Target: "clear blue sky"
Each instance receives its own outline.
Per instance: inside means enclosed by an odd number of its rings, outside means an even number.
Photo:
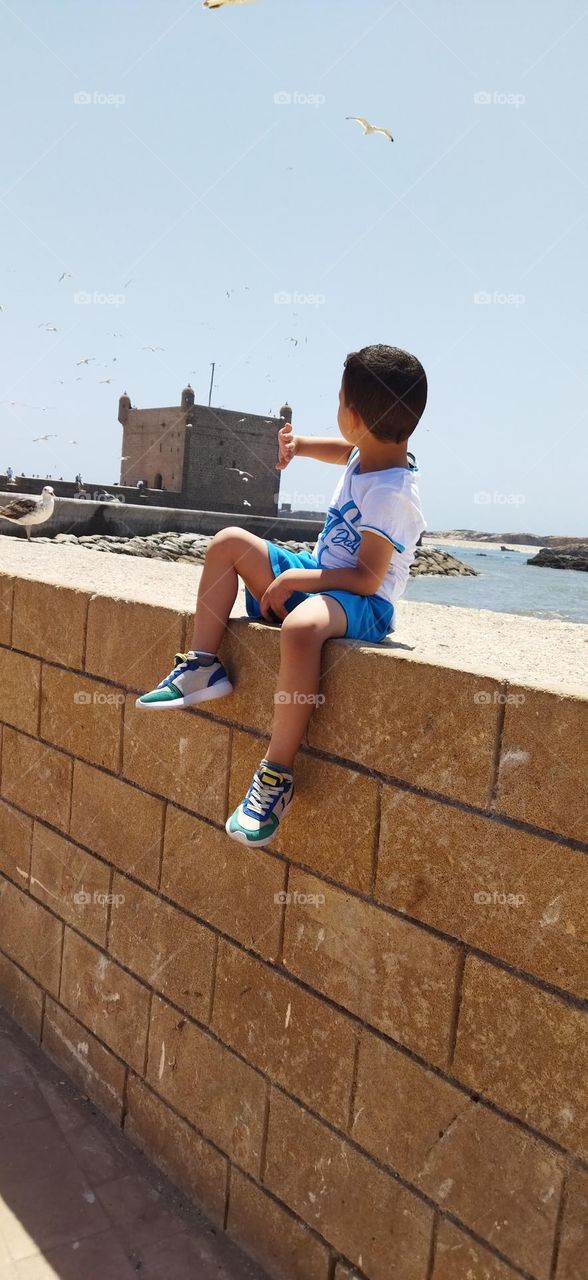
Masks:
[[[429,406],[413,443],[421,464],[428,527],[469,527],[586,534],[586,353],[588,184],[585,94],[588,16],[583,0],[496,0],[490,5],[411,0],[261,0],[212,12],[180,0],[13,0],[1,3],[3,162],[0,190],[2,376],[0,418],[2,437],[0,466],[72,477],[79,468],[86,477],[111,483],[119,475],[118,395],[126,388],[137,406],[176,404],[187,379],[206,403],[211,360],[218,362],[215,404],[264,414],[290,400],[300,433],[333,433],[341,365],[348,351],[375,340],[404,346],[420,356],[430,376]],[[282,479],[282,497],[305,507],[326,506],[337,473],[318,464],[298,461]],[[390,127],[396,140],[363,136],[351,113]],[[58,435],[46,445],[31,442],[45,432]],[[276,303],[279,294],[299,295],[296,302]]]

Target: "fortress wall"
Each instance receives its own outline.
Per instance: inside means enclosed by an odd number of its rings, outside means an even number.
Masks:
[[[214,507],[220,511],[247,511],[246,502],[261,515],[269,516],[277,513],[280,473],[275,470],[278,455],[277,432],[280,422],[247,415],[246,419],[234,411],[196,406],[191,412],[191,425],[187,433],[183,489],[197,505],[210,505],[210,495],[214,493]],[[233,467],[248,474],[244,480]]]
[[[175,492],[181,492],[184,459],[185,413],[176,407],[141,410],[129,409],[124,423],[121,457],[127,461],[121,461],[121,484],[134,487],[139,480],[145,480],[151,488],[163,488]],[[159,474],[162,478],[162,485],[156,485],[155,481]]]
[[[403,651],[333,642],[325,649],[322,694],[298,768],[298,799],[272,850],[247,850],[227,840],[222,826],[265,749],[279,642],[277,631],[241,621],[231,624],[225,658],[238,679],[234,697],[205,709],[150,716],[135,709],[135,693],[153,685],[188,638],[186,613],[37,580],[0,576],[0,1000],[94,1101],[277,1280],[516,1280],[585,1280],[588,1251],[586,844],[587,703],[414,659]]]

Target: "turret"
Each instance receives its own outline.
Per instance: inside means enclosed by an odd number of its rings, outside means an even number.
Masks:
[[[291,424],[292,420],[293,411],[291,406],[287,402],[280,408],[280,418],[286,422]]]
[[[128,419],[128,414],[131,407],[131,401],[126,391],[125,391],[119,399],[118,421],[124,426]]]
[[[181,395],[181,407],[183,411],[188,412],[194,407],[195,401],[195,394],[190,383],[184,388]]]

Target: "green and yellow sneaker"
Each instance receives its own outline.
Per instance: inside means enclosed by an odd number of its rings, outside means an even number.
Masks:
[[[288,770],[275,768],[264,759],[255,773],[250,787],[245,798],[228,820],[225,829],[230,837],[242,843],[259,847],[266,845],[274,838],[281,820],[292,803],[294,789],[293,774]]]
[[[222,663],[218,659],[207,665],[201,664],[196,653],[191,651],[185,654],[176,654],[174,661],[174,669],[154,690],[143,695],[137,699],[135,706],[150,709],[179,709],[228,695],[234,690]]]

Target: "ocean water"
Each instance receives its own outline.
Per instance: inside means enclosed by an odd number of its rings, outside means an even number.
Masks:
[[[478,572],[478,577],[450,577],[420,576],[409,580],[404,598],[411,601],[420,601],[526,615],[538,618],[588,624],[588,573],[572,570],[561,570],[527,565],[527,554],[483,548],[479,551],[448,547],[440,542],[439,549],[446,550]]]

